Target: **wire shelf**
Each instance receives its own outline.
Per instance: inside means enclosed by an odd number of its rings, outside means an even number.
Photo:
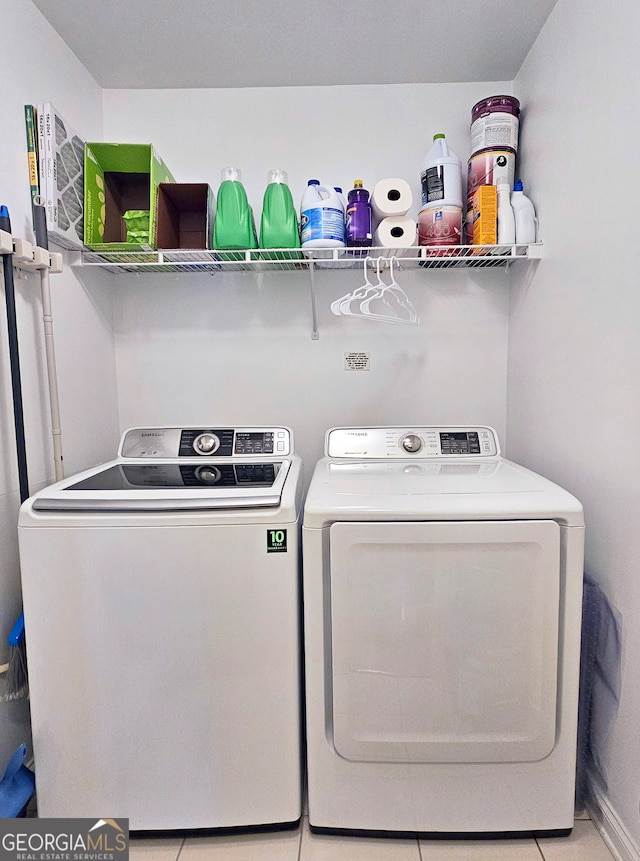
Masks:
[[[79,264],[85,267],[97,267],[113,273],[130,273],[201,272],[218,273],[232,271],[307,271],[314,268],[331,269],[360,269],[367,262],[374,267],[379,258],[394,258],[400,269],[418,267],[434,269],[507,267],[516,260],[540,259],[542,242],[528,245],[475,246],[439,246],[400,248],[372,247],[360,249],[315,249],[311,251],[284,249],[263,250],[251,249],[238,251],[190,250],[81,252]]]

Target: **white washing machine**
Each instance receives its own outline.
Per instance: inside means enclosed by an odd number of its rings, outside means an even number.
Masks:
[[[311,830],[430,836],[520,835],[524,832],[567,833],[573,827],[584,525],[581,503],[557,485],[500,456],[497,436],[490,427],[334,428],[326,436],[325,457],[317,464],[306,499],[303,526],[303,566],[309,814]]]
[[[133,428],[123,435],[116,460],[58,482],[34,495],[20,508],[19,535],[39,816],[48,817],[129,817],[131,830],[171,830],[259,826],[294,827],[301,817],[301,653],[299,540],[302,490],[300,458],[294,453],[292,432],[284,427],[198,428]]]

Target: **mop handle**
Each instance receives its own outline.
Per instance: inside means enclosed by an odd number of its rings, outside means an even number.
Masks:
[[[15,433],[16,439],[19,485],[21,502],[25,502],[29,495],[23,410],[22,403],[22,392],[19,357],[12,253],[5,253],[3,257],[3,267],[7,316],[7,322],[12,388]],[[11,224],[8,209],[3,204],[0,208],[0,228],[11,235]]]

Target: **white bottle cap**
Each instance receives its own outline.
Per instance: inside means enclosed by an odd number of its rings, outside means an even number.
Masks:
[[[222,169],[221,176],[222,181],[242,181],[242,174],[240,169],[232,166]]]
[[[268,172],[268,183],[287,184],[288,180],[288,175],[286,171],[281,169],[273,169]]]

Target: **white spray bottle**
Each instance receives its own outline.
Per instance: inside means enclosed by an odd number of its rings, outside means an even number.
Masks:
[[[530,199],[526,197],[523,191],[523,184],[521,180],[517,180],[514,185],[514,189],[511,195],[511,205],[513,209],[515,221],[515,242],[518,244],[528,244],[536,241],[536,219],[534,207]]]
[[[498,182],[497,189],[497,245],[513,245],[515,242],[515,219],[513,210],[510,201],[510,186],[507,180]]]

